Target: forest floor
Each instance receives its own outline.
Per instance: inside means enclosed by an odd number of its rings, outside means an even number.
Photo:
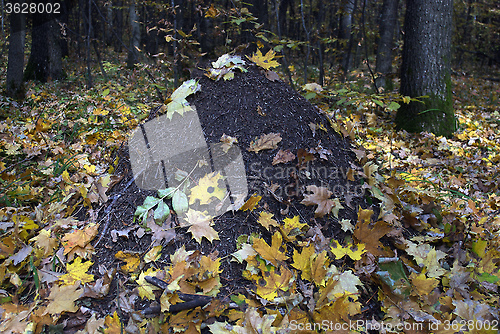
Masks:
[[[497,333],[500,275],[500,191],[498,184],[500,153],[500,83],[457,74],[453,80],[458,130],[452,138],[395,131],[393,121],[397,109],[407,99],[396,94],[373,94],[364,72],[355,72],[346,84],[332,79],[322,87],[310,83],[296,93],[272,73],[246,60],[245,72],[230,64],[233,80],[208,78],[199,70],[191,71],[199,86],[184,85],[163,104],[153,83],[142,67],[130,71],[117,64],[104,63],[108,78],[96,77],[94,88],[86,90],[81,78],[86,69],[76,66],[65,81],[40,84],[29,83],[26,101],[19,103],[0,96],[0,260],[0,333],[152,333],[165,332],[259,333],[376,332],[391,328],[396,332],[473,333]],[[179,114],[178,103],[195,106],[206,141],[241,153],[250,187],[247,198],[233,198],[233,210],[214,216],[193,207],[223,203],[229,186],[220,174],[190,170],[177,170],[178,187],[148,191],[137,187],[127,141],[140,123]],[[337,174],[314,178],[313,170],[334,170]],[[165,134],[148,137],[150,148]],[[361,192],[329,192],[337,186]],[[189,138],[181,137],[177,140],[189,146]],[[159,78],[153,67],[142,65]]]

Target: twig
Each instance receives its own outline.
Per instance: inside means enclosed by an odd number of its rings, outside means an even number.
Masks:
[[[121,192],[121,193],[116,195],[112,202],[106,209],[104,212],[104,214],[106,217],[106,222],[97,242],[94,245],[94,249],[99,244],[103,237],[106,233],[109,226],[110,221],[110,217],[109,214],[111,210],[111,209],[122,195],[130,186],[135,180],[135,176],[132,177],[132,178],[126,185]],[[142,174],[143,170],[141,170],[137,175],[137,176],[141,174]],[[103,221],[105,218],[102,218],[99,223]]]

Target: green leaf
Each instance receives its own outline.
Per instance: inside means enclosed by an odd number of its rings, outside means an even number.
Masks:
[[[480,282],[484,282],[485,281],[489,283],[497,283],[499,279],[499,278],[495,276],[488,273],[483,273],[479,276],[477,276],[477,278]]]
[[[110,89],[105,89],[101,94],[103,97],[108,95],[110,93]]]
[[[308,92],[305,96],[306,99],[309,100],[314,98],[318,95],[316,93],[312,92]]]
[[[401,105],[396,102],[392,101],[387,107],[387,109],[392,110],[390,111],[395,111],[399,109]]]
[[[376,272],[380,280],[384,282],[392,291],[395,294],[402,297],[408,297],[411,289],[411,285],[408,279],[404,270],[402,262],[399,259],[398,261],[382,262],[381,263],[379,259],[379,268],[380,270]]]
[[[185,193],[181,191],[176,191],[173,196],[172,201],[173,210],[178,214],[185,212],[188,208],[188,201],[187,197]]]
[[[166,189],[159,189],[157,192],[159,197],[162,198],[166,198],[168,199],[172,197],[174,192],[175,192],[176,188],[170,187]]]
[[[145,200],[143,204],[144,207],[148,207],[148,209],[150,209],[156,205],[161,200],[152,196],[148,196]]]
[[[148,196],[145,200],[143,204],[143,205],[137,207],[136,212],[135,210],[134,216],[139,216],[139,218],[143,221],[145,220],[150,209],[152,209],[162,199],[158,199],[152,196]]]
[[[382,102],[378,100],[373,100],[374,103],[381,107],[385,107],[384,106],[383,102]]]
[[[182,170],[177,170],[174,175],[175,176],[175,180],[180,181],[181,181],[187,177],[188,177],[189,174],[186,172]]]
[[[241,19],[235,19],[231,20],[231,22],[236,24],[239,25],[247,20],[243,18],[239,18]]]
[[[154,212],[154,219],[157,224],[161,226],[165,220],[170,214],[170,210],[167,204],[163,201],[159,202],[158,206]]]

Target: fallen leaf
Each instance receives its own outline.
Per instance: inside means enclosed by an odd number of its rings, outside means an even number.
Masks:
[[[253,211],[256,207],[259,202],[262,198],[262,196],[258,196],[255,194],[247,200],[244,204],[245,205],[241,206],[239,210],[243,211],[247,211],[248,210]]]
[[[307,191],[313,192],[311,193],[313,194],[305,195],[303,200],[299,203],[306,205],[318,205],[315,211],[315,217],[322,217],[330,213],[335,204],[334,200],[329,199],[333,193],[324,187],[318,187],[314,185],[310,185],[306,187]]]
[[[386,223],[382,221],[378,221],[372,227],[370,224],[370,218],[373,213],[373,210],[364,210],[360,208],[358,214],[358,222],[355,229],[353,235],[360,243],[364,243],[366,248],[368,252],[376,256],[381,256],[388,255],[388,252],[384,248],[379,239],[393,229]]]
[[[225,134],[223,134],[220,139],[220,142],[224,143],[221,146],[222,149],[226,154],[232,146],[236,143],[238,143],[237,138],[229,136]]]
[[[272,237],[272,243],[270,247],[264,240],[258,238],[254,239],[253,243],[253,247],[262,258],[268,262],[272,263],[276,267],[280,261],[284,261],[288,258],[282,249],[283,246],[282,238],[280,233],[274,233]]]
[[[258,223],[260,224],[268,230],[270,230],[271,225],[272,226],[278,227],[281,225],[275,220],[271,218],[274,216],[274,215],[268,212],[263,211],[259,213]]]
[[[188,222],[181,225],[184,226],[190,225],[188,230],[193,236],[194,239],[199,243],[201,243],[201,239],[204,237],[210,242],[212,242],[219,239],[218,234],[211,226],[213,224],[212,220],[213,218],[205,212],[201,212],[193,209],[189,209],[186,215],[185,221]]]
[[[67,270],[67,274],[61,276],[60,279],[65,285],[72,285],[79,281],[82,283],[86,283],[94,281],[94,276],[90,274],[86,274],[88,270],[93,263],[90,261],[82,262],[81,258],[77,257],[71,264],[67,264],[66,268]]]
[[[289,150],[284,150],[286,151],[280,150],[279,150],[275,157],[273,159],[272,165],[275,165],[281,163],[286,163],[292,161],[296,158],[294,154]]]
[[[252,55],[252,57],[246,57],[257,65],[265,69],[266,70],[268,70],[272,68],[280,66],[280,64],[275,60],[274,59],[276,54],[274,50],[270,49],[264,56],[260,50],[258,48],[257,52]]]
[[[71,285],[64,285],[62,286],[54,285],[51,290],[50,294],[48,298],[49,302],[45,311],[45,314],[60,314],[64,312],[75,312],[80,308],[74,303],[81,295],[83,291],[82,289],[79,289],[79,283]]]
[[[277,145],[282,139],[279,133],[270,133],[268,134],[264,134],[260,136],[260,138],[255,140],[250,143],[250,148],[249,146],[248,151],[252,151],[256,153],[257,153],[262,150],[270,149],[274,149],[277,148]]]
[[[141,260],[139,256],[140,255],[135,252],[123,251],[119,251],[115,254],[115,258],[122,261],[126,262],[126,264],[122,266],[121,267],[122,270],[127,273],[131,273],[136,272],[139,268],[141,264]]]
[[[218,172],[213,172],[208,174],[207,174],[199,180],[198,185],[192,188],[189,198],[189,204],[193,204],[198,199],[201,205],[210,204],[214,197],[222,201],[226,195],[226,189],[219,187],[219,181],[221,181],[225,178]]]

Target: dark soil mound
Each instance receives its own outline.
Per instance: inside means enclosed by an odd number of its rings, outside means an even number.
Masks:
[[[244,162],[250,195],[257,193],[263,197],[255,211],[230,211],[216,218],[214,228],[218,231],[220,240],[214,240],[212,244],[203,239],[201,247],[184,228],[177,229],[177,235],[164,249],[164,254],[171,254],[183,245],[189,250],[198,249],[206,254],[217,252],[222,261],[223,294],[244,293],[243,289],[249,283],[241,277],[242,266],[226,256],[236,251],[236,239],[243,234],[259,233],[270,240],[270,233],[257,223],[258,213],[263,209],[274,214],[276,220],[281,221],[285,218],[300,215],[300,222],[320,226],[325,237],[343,238],[344,234],[335,217],[328,215],[323,218],[314,218],[315,206],[305,206],[301,204],[306,186],[313,185],[326,187],[334,193],[333,197],[339,198],[344,208],[339,211],[338,219],[349,219],[354,224],[357,219],[357,208],[367,206],[359,191],[359,182],[348,181],[346,175],[356,157],[350,149],[350,143],[332,130],[326,117],[303,97],[279,80],[271,81],[257,67],[250,67],[246,73],[236,72],[233,81],[211,80],[200,71],[192,74],[198,79],[202,90],[188,98],[190,104],[195,105],[207,143],[219,143],[223,134],[237,138]],[[113,242],[110,231],[134,228],[133,215],[138,205],[142,205],[146,196],[155,192],[138,189],[133,180],[127,150],[123,148],[117,172],[123,175],[122,181],[113,188],[107,209],[101,211],[101,238],[96,247],[97,256],[105,263],[115,262],[114,254],[120,250],[145,252],[151,245],[148,234],[140,239],[133,233],[128,233],[128,238],[119,238],[117,242]],[[277,149],[264,150],[257,153],[248,151],[252,141],[264,134],[279,133],[282,138]],[[297,158],[289,162],[271,165],[278,150],[290,150]],[[279,185],[273,188],[274,196],[268,189],[272,184]],[[163,256],[163,262],[167,264],[169,257]],[[307,161],[313,156],[313,161]]]

